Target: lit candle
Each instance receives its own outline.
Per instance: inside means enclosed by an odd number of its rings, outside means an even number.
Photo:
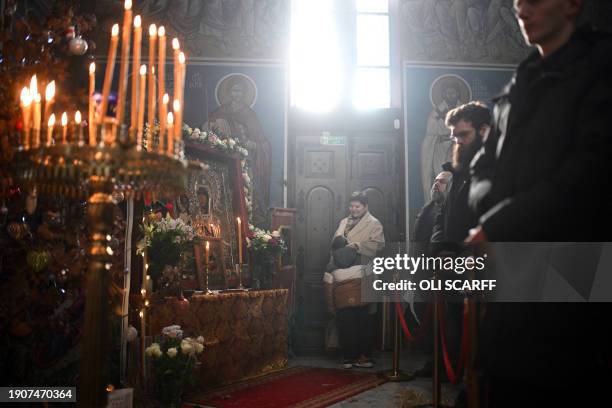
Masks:
[[[180,140],[181,124],[181,120],[182,114],[181,110],[180,101],[179,99],[174,99],[173,104],[173,109],[174,115],[176,118],[176,124],[174,128],[174,135],[173,135],[175,143],[179,141]]]
[[[54,114],[50,114],[47,124],[47,136],[46,145],[50,147],[53,143],[53,132],[56,119]]]
[[[148,292],[152,292],[152,285],[153,283],[150,277],[150,275],[146,275],[146,280],[145,287],[147,291]]]
[[[37,79],[36,75],[33,75],[31,78],[29,90],[31,96],[32,96],[33,99],[37,93],[38,95]]]
[[[208,241],[206,241],[205,250],[205,254],[204,261],[205,265],[208,265],[209,261],[209,254],[210,242]]]
[[[109,98],[113,75],[118,44],[119,24],[114,24],[112,28],[111,37],[105,74],[103,85],[100,117],[98,123],[102,125],[104,124],[108,108]],[[110,139],[111,145],[114,140]]]
[[[150,130],[153,126],[155,117],[155,101],[156,97],[155,92],[155,79],[154,75],[155,55],[155,51],[157,35],[157,29],[155,24],[151,24],[149,28],[149,67],[148,90],[148,113],[147,120]],[[152,140],[148,141],[149,148],[152,147]]]
[[[180,72],[179,95],[178,97],[181,107],[185,107],[184,98],[184,88],[186,71],[185,56],[184,52],[179,52],[179,68]],[[179,110],[180,116],[177,120],[177,126],[182,127],[183,109]],[[178,140],[181,140],[182,134],[179,130],[178,135]]]
[[[34,97],[33,123],[34,134],[32,136],[32,147],[35,148],[39,147],[40,141],[41,115],[41,96],[38,92]]]
[[[168,112],[167,115],[167,144],[168,142],[167,151],[168,155],[172,156],[174,152],[174,145],[173,136],[174,130],[173,132],[174,126],[174,117],[172,112]]]
[[[88,117],[89,145],[94,147],[96,144],[96,137],[95,112],[95,103],[94,99],[95,87],[95,62],[91,62],[89,66],[89,94]]]
[[[164,143],[167,138],[166,130],[167,126],[168,106],[169,98],[168,94],[164,94],[161,101],[159,115],[160,113],[159,142],[158,148],[160,153],[163,153],[165,147]]]
[[[37,77],[36,75],[33,75],[30,82],[29,93],[30,96],[32,101],[31,118],[30,122],[29,123],[31,128],[35,127],[34,126],[35,118],[35,111],[34,106],[36,95],[38,94]]]
[[[158,87],[157,91],[158,93],[158,104],[160,105],[160,109],[162,108],[163,96],[165,93],[165,73],[166,51],[166,41],[165,28],[164,26],[160,26],[157,33],[158,39],[159,52],[158,57],[158,68],[157,73]],[[161,112],[161,110],[159,114],[160,120],[160,138],[164,134],[161,128],[161,124],[165,120],[166,112]]]
[[[243,264],[242,245],[242,238],[241,225],[241,221],[240,217],[237,217],[237,226],[238,246],[238,252],[239,264]]]
[[[62,136],[62,143],[67,143],[67,122],[68,124],[67,113],[65,112],[63,112],[61,116]]]
[[[125,108],[126,102],[128,69],[129,63],[131,31],[132,19],[132,0],[125,0],[124,5],[124,19],[122,29],[122,42],[119,78],[119,83],[117,103],[117,124],[120,128],[124,121]]]
[[[31,117],[31,111],[32,97],[28,88],[24,87],[21,92],[20,97],[22,111],[23,123],[23,135],[24,133],[23,147],[28,150],[29,146],[29,136]]]
[[[137,121],[139,113],[139,110],[144,110],[144,106],[138,104],[139,101],[139,88],[142,89],[140,92],[144,92],[144,88],[140,86],[140,77],[135,74],[140,67],[141,43],[142,36],[141,19],[140,15],[137,15],[134,19],[134,43],[132,69],[132,74],[131,107],[131,112],[130,129],[137,129]]]
[[[74,117],[75,127],[75,132],[77,136],[77,141],[81,146],[84,142],[83,138],[82,119],[82,117],[81,112],[77,110],[75,113],[75,119]]]
[[[139,103],[137,123],[137,149],[141,150],[142,147],[143,131],[144,122],[145,90],[146,71],[147,69],[146,65],[141,65],[139,73],[140,74],[139,99]]]
[[[55,85],[55,81],[50,81],[52,82],[48,83],[45,89],[45,101],[44,114],[43,118],[44,122],[42,123],[47,123],[51,110],[54,100],[55,93],[56,89]]]
[[[173,95],[174,99],[178,99],[180,94],[180,75],[179,62],[180,44],[178,38],[173,38],[172,42],[173,56],[173,74],[174,90]]]

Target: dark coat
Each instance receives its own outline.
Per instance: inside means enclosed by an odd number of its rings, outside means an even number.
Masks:
[[[495,101],[493,125],[483,149],[473,160],[470,202],[478,215],[489,241],[553,242],[570,241],[610,241],[610,230],[604,224],[611,213],[609,189],[612,136],[609,125],[612,120],[612,37],[584,27],[577,30],[567,44],[545,59],[534,53],[521,63],[512,81]],[[610,354],[609,304],[537,304],[493,303],[488,306],[482,332],[480,363],[490,373],[499,379],[559,385],[559,373],[575,372],[583,381],[592,378]]]
[[[543,60],[537,52],[532,54],[519,66],[513,79],[494,101],[493,126],[483,148],[472,162],[472,178],[470,201],[477,214],[489,241],[610,241],[611,230],[605,228],[602,218],[610,216],[610,160],[612,156],[612,134],[610,130],[612,117],[612,38],[586,27],[577,30],[568,43]]]
[[[453,172],[453,178],[447,199],[441,211],[438,215],[434,226],[431,241],[434,243],[443,243],[442,246],[434,245],[434,248],[456,251],[461,251],[463,241],[468,237],[470,229],[475,227],[478,223],[478,219],[473,211],[468,204],[468,199],[470,188],[470,179],[467,172],[461,171]]]
[[[432,235],[435,221],[440,211],[440,205],[431,199],[421,210],[416,217],[413,232],[413,241],[421,243],[429,243]]]

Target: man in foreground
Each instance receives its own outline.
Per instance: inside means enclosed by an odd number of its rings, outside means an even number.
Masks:
[[[537,49],[517,68],[514,78],[495,101],[492,128],[483,148],[472,163],[471,205],[480,219],[467,241],[472,243],[517,242],[610,241],[610,190],[599,185],[601,179],[610,180],[609,160],[612,146],[608,123],[612,114],[609,94],[612,84],[612,39],[588,26],[578,26],[577,20],[583,0],[515,0],[514,6],[524,38]],[[525,304],[488,304],[483,330],[480,364],[486,377],[489,407],[543,406],[587,406],[599,402],[605,390],[602,385],[610,381],[610,325],[604,322],[609,318],[608,304]]]

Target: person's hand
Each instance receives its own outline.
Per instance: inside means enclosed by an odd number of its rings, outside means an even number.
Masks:
[[[479,256],[483,256],[489,252],[488,238],[482,226],[478,225],[478,226],[470,230],[470,235],[466,238],[465,243],[469,245],[474,250],[474,255]]]
[[[348,244],[347,247],[354,248],[356,250],[360,249],[359,248],[358,244],[355,242]]]
[[[478,225],[478,226],[470,230],[470,234],[467,239],[466,237],[465,243],[470,244],[472,244],[487,243],[488,241],[486,234],[482,228],[482,226]]]

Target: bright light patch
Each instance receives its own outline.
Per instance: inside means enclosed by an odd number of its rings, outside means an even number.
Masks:
[[[360,66],[389,66],[389,36],[388,15],[359,14],[357,18],[357,64]]]
[[[385,68],[359,68],[356,72],[353,89],[353,103],[355,107],[360,110],[390,108],[390,86],[389,69]]]
[[[333,2],[326,0],[293,0],[292,5],[292,13],[290,47],[290,66],[291,104],[302,109],[318,112],[330,111],[338,104],[343,84],[343,78],[341,56],[334,19]]]

